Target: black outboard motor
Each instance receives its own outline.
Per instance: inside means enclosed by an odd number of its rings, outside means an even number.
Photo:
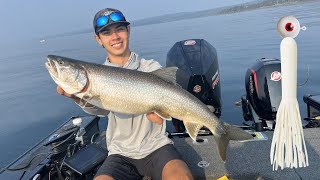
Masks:
[[[178,70],[177,77],[177,83],[185,89],[191,93],[207,105],[212,107],[212,110],[215,115],[219,117],[221,114],[221,102],[220,79],[220,74],[218,64],[218,59],[216,49],[210,44],[206,41],[202,39],[190,39],[177,42],[174,45],[169,51],[167,55],[166,66],[169,67],[177,67],[184,72],[180,75]],[[182,121],[173,120],[173,124],[174,124],[177,132],[184,132],[184,127]]]
[[[269,59],[263,58],[258,60],[253,66],[248,69],[246,75],[245,79],[246,95],[241,97],[243,116],[246,121],[253,120],[256,131],[262,131],[265,129],[274,129],[277,111],[280,104],[282,92],[281,91],[281,65],[280,60],[276,59]]]

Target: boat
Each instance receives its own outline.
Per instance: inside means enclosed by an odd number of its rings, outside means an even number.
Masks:
[[[265,92],[279,91],[279,79],[278,74],[274,74],[274,82],[266,81],[273,72],[280,72],[279,68],[280,64],[279,60],[262,58],[249,68],[246,75],[246,86],[247,94],[242,96],[240,103],[246,124],[240,127],[252,134],[255,139],[248,141],[231,141],[227,151],[227,161],[223,163],[215,147],[215,141],[212,133],[205,128],[200,130],[196,141],[191,140],[180,120],[167,121],[167,136],[172,139],[176,148],[180,153],[188,165],[195,179],[299,179],[318,179],[320,174],[319,170],[320,152],[320,140],[318,136],[320,132],[320,128],[308,128],[305,126],[304,132],[308,150],[310,166],[304,168],[273,171],[270,162],[270,149],[275,121],[275,115],[277,108],[276,96],[282,95],[278,93],[270,94],[263,96],[257,94],[255,82],[261,82]],[[34,180],[55,179],[84,179],[92,179],[108,154],[105,135],[107,118],[90,115],[86,116],[73,116],[42,140],[0,171],[0,179],[30,179]],[[220,76],[217,53],[214,47],[203,39],[190,39],[176,42],[167,55],[167,67],[175,66],[182,70],[177,76],[177,83],[205,103],[216,116],[220,117],[222,112],[220,82]],[[304,101],[307,106],[308,114],[305,120],[317,127],[317,123],[320,118],[320,95],[304,95]],[[247,125],[250,121],[253,125]],[[144,177],[145,180],[151,177]]]

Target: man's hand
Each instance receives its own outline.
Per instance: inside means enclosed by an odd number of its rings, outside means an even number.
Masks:
[[[72,94],[69,94],[64,91],[60,86],[57,86],[57,93],[66,97],[70,98],[76,102],[77,103],[81,102],[80,101],[80,98],[77,97]]]
[[[148,119],[149,120],[159,125],[163,124],[163,119],[156,114],[157,113],[151,112],[146,115],[146,116]]]
[[[83,108],[84,107],[91,107],[95,106],[89,103],[85,102],[84,101],[84,105],[81,105],[80,98],[79,98],[72,94],[69,94],[63,90],[60,86],[57,86],[57,93],[66,97],[70,98],[77,103],[77,104]]]
[[[73,95],[66,93],[58,84],[57,89],[57,93],[64,96],[71,98],[72,96]]]

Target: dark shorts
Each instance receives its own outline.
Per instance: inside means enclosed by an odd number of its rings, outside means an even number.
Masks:
[[[171,143],[160,148],[152,153],[146,157],[142,159],[133,159],[119,155],[109,155],[97,172],[96,176],[101,175],[108,175],[112,176],[115,180],[141,180],[144,176],[148,176],[152,178],[152,180],[162,180],[162,171],[166,163],[172,160],[177,159],[182,160],[181,155],[177,151]]]

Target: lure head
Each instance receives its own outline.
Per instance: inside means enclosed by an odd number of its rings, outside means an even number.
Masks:
[[[280,19],[277,24],[277,29],[281,37],[285,38],[286,37],[290,37],[295,38],[299,33],[301,29],[304,30],[306,30],[306,27],[304,26],[301,27],[299,22],[295,17],[291,16],[285,16]]]

